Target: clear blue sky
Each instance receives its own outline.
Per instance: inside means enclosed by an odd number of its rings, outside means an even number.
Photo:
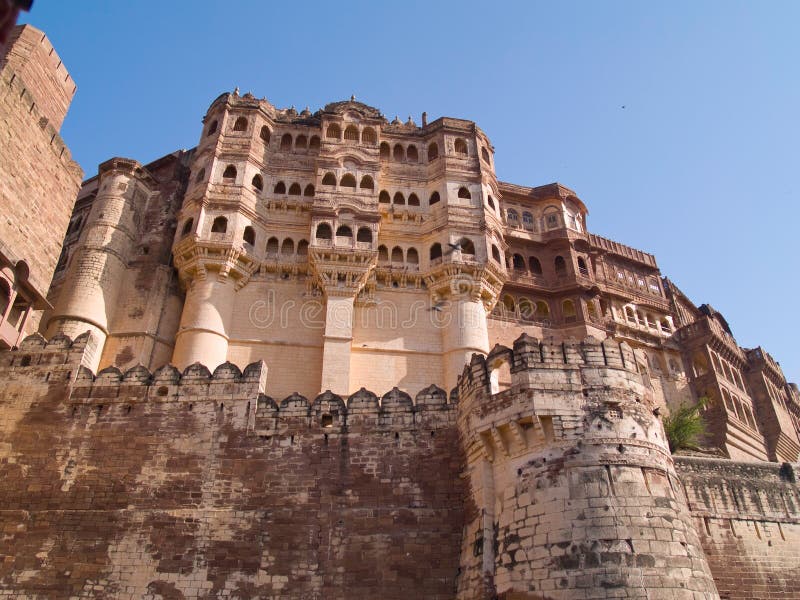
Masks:
[[[455,116],[475,120],[494,142],[498,177],[511,182],[535,186],[556,180],[576,190],[590,209],[590,230],[655,254],[662,270],[698,303],[709,302],[726,315],[741,346],[762,345],[780,361],[789,380],[800,381],[800,353],[794,338],[799,329],[798,239],[800,148],[800,2],[434,2],[90,1],[36,0],[32,12],[22,18],[47,32],[79,87],[61,133],[89,177],[103,160],[121,154],[144,162],[197,143],[204,111],[216,96],[237,86],[282,107],[316,108],[351,95],[382,110],[388,118]]]

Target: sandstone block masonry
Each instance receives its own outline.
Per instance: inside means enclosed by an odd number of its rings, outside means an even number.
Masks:
[[[0,56],[0,216],[0,347],[14,346],[27,334],[37,330],[40,313],[32,310],[48,308],[46,296],[61,250],[83,174],[58,132],[75,90],[75,85],[49,41],[41,31],[26,25],[15,29],[5,55]]]
[[[796,592],[798,491],[792,467],[680,458],[677,471],[629,346],[610,340],[548,345],[523,335],[511,348],[497,347],[486,357],[475,355],[452,395],[432,385],[412,397],[396,388],[380,397],[362,388],[345,399],[327,391],[311,401],[299,394],[270,398],[268,365],[256,361],[242,370],[227,362],[212,372],[198,363],[179,371],[168,365],[152,372],[139,365],[125,372],[111,366],[94,375],[86,366],[94,352],[92,336],[85,334],[75,339],[28,337],[18,350],[0,353],[0,561],[0,598],[424,598],[429,599],[752,598],[760,589],[786,599]],[[511,384],[501,384],[507,367]]]

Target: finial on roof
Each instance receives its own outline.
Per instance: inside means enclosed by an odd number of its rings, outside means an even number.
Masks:
[[[407,125],[413,126],[417,126],[416,125],[411,116],[411,115],[408,116]]]
[[[235,96],[239,96],[239,88],[237,85],[234,90],[234,94]]]
[[[354,102],[356,99],[355,95],[353,94],[352,93],[350,100],[352,102]]]

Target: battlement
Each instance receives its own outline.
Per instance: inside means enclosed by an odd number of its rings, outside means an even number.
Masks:
[[[548,388],[558,385],[575,385],[580,383],[574,372],[581,369],[602,369],[607,374],[586,378],[586,385],[609,385],[610,381],[603,381],[602,377],[611,377],[612,371],[621,371],[639,376],[633,351],[627,343],[608,339],[601,341],[590,336],[582,341],[568,340],[561,343],[542,341],[524,334],[514,341],[512,348],[497,344],[486,357],[474,353],[469,365],[465,366],[458,383],[459,397],[465,398],[478,394],[494,394],[500,391],[504,383],[513,388],[535,389],[539,387]],[[500,381],[499,371],[508,368],[510,380]],[[622,383],[626,384],[630,378],[624,374]]]
[[[7,53],[0,58],[0,72],[10,71],[24,81],[45,119],[52,125],[56,132],[59,130],[77,88],[73,80],[47,36],[41,31],[30,25],[22,25],[14,29],[9,42]]]
[[[434,385],[425,388],[413,397],[396,387],[381,396],[363,388],[346,398],[327,391],[312,399],[295,393],[279,401],[266,394],[268,369],[263,361],[251,363],[243,369],[228,361],[212,371],[197,362],[181,371],[169,363],[152,372],[140,364],[123,372],[113,365],[95,374],[86,366],[96,344],[94,338],[88,332],[72,340],[67,335],[56,335],[48,341],[39,334],[27,336],[18,349],[0,353],[0,376],[11,382],[48,384],[66,377],[53,377],[53,371],[66,371],[70,382],[69,402],[73,406],[102,404],[106,406],[123,405],[126,411],[135,403],[157,403],[162,411],[171,403],[177,408],[200,402],[211,402],[217,405],[247,403],[246,422],[261,435],[271,435],[280,430],[306,428],[343,433],[354,428],[436,428],[453,426],[455,404],[449,401],[446,391]]]

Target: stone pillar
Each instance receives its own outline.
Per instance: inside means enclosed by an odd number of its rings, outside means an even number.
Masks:
[[[140,178],[144,179],[139,162],[116,158],[103,163],[99,169],[100,185],[78,247],[66,279],[71,286],[64,286],[47,326],[47,335],[64,334],[74,338],[88,330],[97,343],[97,350],[88,366],[93,370],[97,369],[113,315],[116,308],[119,292],[127,267],[127,260],[134,248],[136,236],[135,210],[136,192]]]
[[[346,395],[350,393],[350,367],[354,300],[354,296],[345,296],[329,295],[327,299],[323,356],[322,391],[329,390],[340,395]]]
[[[445,315],[442,332],[444,364],[444,376],[445,388],[449,390],[453,389],[466,364],[468,364],[473,353],[487,354],[489,350],[489,346],[486,311],[480,298],[465,294],[453,297],[445,306],[442,311]]]
[[[197,361],[212,370],[227,360],[228,342],[234,307],[236,289],[234,282],[230,278],[211,273],[204,277],[198,277],[193,280],[187,292],[175,345],[172,361],[180,370]]]

